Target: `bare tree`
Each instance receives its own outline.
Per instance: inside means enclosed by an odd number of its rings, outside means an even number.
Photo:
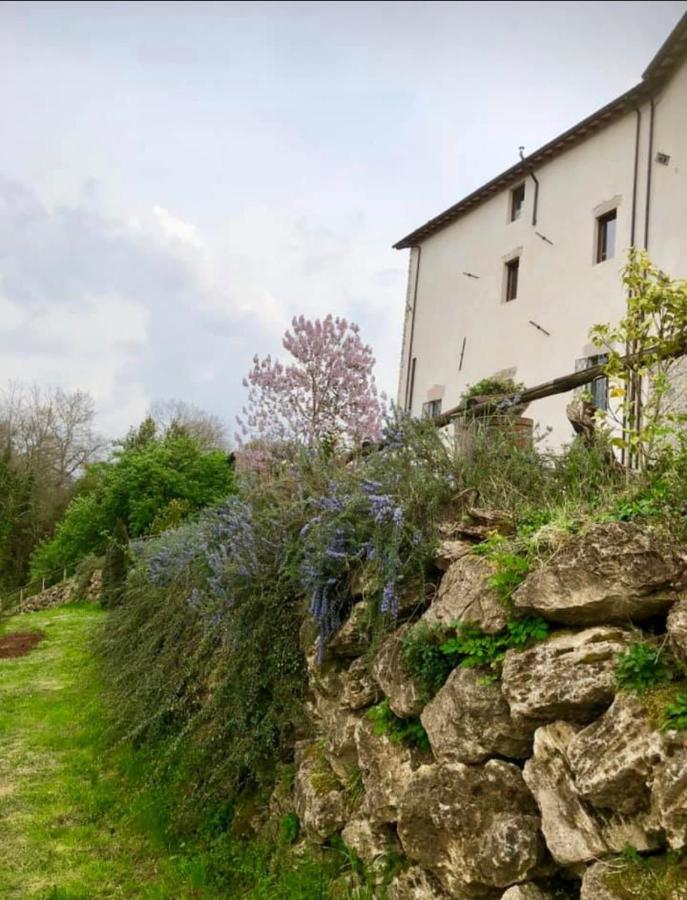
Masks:
[[[47,389],[10,382],[0,393],[0,454],[6,475],[4,485],[0,485],[0,507],[8,517],[10,509],[14,510],[12,523],[6,520],[5,539],[10,541],[1,555],[11,561],[15,580],[25,575],[29,555],[39,541],[50,534],[73,495],[75,481],[89,463],[97,458],[106,443],[95,432],[93,423],[95,412],[92,398],[83,391],[68,392],[58,388]]]
[[[165,434],[175,430],[181,431],[187,434],[197,442],[199,446],[206,450],[229,450],[230,444],[226,426],[219,417],[183,400],[175,399],[155,401],[150,407],[148,415],[155,423],[158,433]]]
[[[90,395],[80,390],[66,392],[60,388],[43,390],[36,385],[28,386],[12,383],[0,395],[0,434],[19,465],[30,471],[49,473],[61,484],[70,483],[89,461],[93,460],[104,447],[106,442],[94,431],[95,406]]]

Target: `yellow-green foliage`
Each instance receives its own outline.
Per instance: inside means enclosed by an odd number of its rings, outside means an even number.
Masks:
[[[663,856],[651,857],[643,857],[632,848],[628,848],[620,859],[608,861],[608,870],[602,879],[618,900],[687,900],[687,860],[674,853],[669,853]]]

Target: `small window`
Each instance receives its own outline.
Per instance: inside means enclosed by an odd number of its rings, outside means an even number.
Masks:
[[[517,298],[518,286],[519,264],[519,258],[516,258],[506,263],[506,282],[505,301],[508,302],[515,300]]]
[[[597,237],[596,262],[599,263],[614,257],[615,251],[617,210],[612,210],[597,219]]]
[[[437,399],[423,403],[422,411],[423,417],[432,418],[437,417],[441,412],[441,407],[442,403],[441,399]]]
[[[514,221],[520,218],[524,207],[525,193],[525,184],[523,183],[511,190],[510,197],[510,221]]]

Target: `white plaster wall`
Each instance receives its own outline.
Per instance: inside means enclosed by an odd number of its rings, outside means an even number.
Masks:
[[[674,277],[687,278],[687,64],[683,64],[655,100],[655,112],[648,250],[653,261]],[[655,162],[655,158],[657,151],[671,155],[668,167]]]
[[[632,112],[536,170],[540,183],[537,226],[532,226],[533,181],[527,178],[525,208],[520,220],[508,223],[509,191],[505,190],[422,243],[412,348],[405,347],[398,402],[405,402],[405,371],[411,357],[417,357],[411,412],[419,415],[423,403],[436,393],[436,385],[445,386],[443,410],[455,405],[467,385],[506,369],[515,369],[515,379],[531,386],[574,370],[575,360],[596,352],[587,338],[591,325],[620,318],[625,302],[620,273],[630,244],[636,120]],[[650,252],[671,273],[685,275],[687,230],[687,65],[668,84],[656,105],[654,149],[672,154],[669,168],[652,163],[652,201],[650,223]],[[539,400],[527,412],[551,431],[547,444],[558,447],[573,436],[564,413],[570,394]],[[595,221],[604,206],[618,205],[615,257],[597,265],[594,261]],[[644,108],[642,120],[635,244],[643,242],[649,108]],[[519,294],[515,301],[504,303],[504,259],[520,250]],[[462,372],[458,367],[463,337],[467,340]],[[551,333],[549,337],[528,323],[532,320]],[[554,242],[552,247],[535,234],[537,230]],[[463,270],[480,276],[478,280],[463,276]],[[415,278],[415,266],[411,266],[410,280]]]

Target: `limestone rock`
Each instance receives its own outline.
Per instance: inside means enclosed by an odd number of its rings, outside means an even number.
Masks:
[[[352,710],[358,710],[378,702],[381,698],[381,691],[370,673],[366,660],[361,658],[354,661],[346,673],[342,676],[343,686],[342,700],[343,704]]]
[[[340,710],[344,684],[344,672],[341,661],[326,657],[322,663],[318,662],[316,646],[311,644],[305,655],[306,667],[308,674],[308,685],[306,699],[306,712],[309,720],[319,732],[324,732],[330,722],[336,718]]]
[[[472,553],[474,545],[466,541],[462,540],[446,538],[439,541],[435,556],[435,563],[438,568],[443,571],[448,570],[453,563],[467,555]]]
[[[344,783],[348,780],[352,771],[357,768],[358,762],[357,748],[355,738],[356,729],[361,720],[363,714],[358,712],[352,712],[338,706],[333,708],[331,718],[324,723],[324,751],[328,762],[335,773]]]
[[[466,897],[473,889],[485,891],[506,887],[526,879],[538,867],[544,851],[535,804],[516,765],[491,759],[483,766],[469,766],[461,764],[423,766],[414,773],[401,802],[398,826],[398,833],[406,855],[436,876],[443,888],[453,897]]]
[[[530,574],[513,595],[515,608],[525,613],[541,615],[555,622],[572,625],[590,625],[616,622],[639,621],[667,610],[677,599],[676,589],[685,573],[685,562],[664,539],[634,523],[622,522],[596,524],[588,531],[565,544],[549,564]]]
[[[604,876],[611,871],[608,864],[603,862],[598,862],[588,867],[583,876],[580,896],[580,900],[620,900],[619,895],[606,885]]]
[[[524,718],[544,722],[559,719],[582,722],[587,722],[609,705],[615,693],[614,675],[618,654],[626,649],[631,641],[630,633],[618,627],[596,627],[579,632],[555,636],[524,651],[508,650],[504,660],[502,675],[502,688],[514,718]]]
[[[347,804],[344,789],[328,764],[320,748],[314,742],[298,748],[296,757],[297,767],[294,783],[294,798],[295,808],[306,836],[311,840],[321,843],[342,828],[348,818]]]
[[[448,896],[430,875],[418,866],[412,866],[400,874],[392,881],[387,890],[387,900],[442,900]]]
[[[681,850],[687,847],[687,739],[683,733],[671,731],[664,736],[664,760],[656,771],[653,782],[651,798],[653,811],[665,832],[668,844],[672,850]]]
[[[330,640],[327,646],[330,653],[337,657],[350,658],[355,658],[362,655],[370,644],[370,627],[369,612],[366,602],[362,601],[354,604],[348,617]]]
[[[552,891],[546,890],[532,883],[516,885],[510,888],[502,895],[501,900],[555,900],[556,895]]]
[[[399,624],[410,621],[416,621],[423,613],[426,610],[431,594],[428,595],[426,586],[421,587],[416,584],[411,584],[400,588],[398,599],[397,621]]]
[[[356,682],[355,676],[351,681],[350,670],[344,669],[345,661],[327,657],[321,664],[317,662],[315,646],[312,646],[306,656],[306,663],[308,671],[308,688],[305,707],[307,716],[315,731],[323,737],[324,751],[330,764],[338,777],[345,781],[350,773],[351,768],[357,766],[357,752],[355,742],[355,729],[362,714],[351,709],[346,702],[346,689]]]
[[[342,832],[342,837],[347,846],[362,860],[368,863],[373,863],[393,852],[398,853],[400,849],[400,844],[391,826],[372,823],[369,819],[362,815],[358,815],[345,826]]]
[[[667,623],[667,627],[671,649],[676,658],[687,666],[687,597],[684,597],[673,606],[668,616]]]
[[[467,554],[452,563],[444,575],[432,604],[422,617],[422,621],[428,624],[440,624],[449,625],[459,621],[474,623],[487,633],[495,634],[506,626],[507,613],[494,588],[490,586],[489,580],[494,573],[493,564],[486,559],[472,554]]]
[[[649,726],[644,706],[636,696],[623,693],[617,696],[608,711],[600,718],[573,736],[568,748],[568,756],[577,788],[581,796],[597,807],[604,807],[620,813],[633,813],[649,807],[649,783],[653,769],[661,759],[661,735]]]
[[[312,658],[306,656],[306,664],[308,668],[308,689],[316,700],[324,699],[330,701],[336,701],[340,699],[343,691],[343,682],[342,671],[336,664],[328,660],[319,665],[315,663],[310,664],[315,655],[313,650]]]
[[[355,737],[358,754],[358,764],[360,768],[365,791],[363,810],[372,823],[378,824],[395,822],[398,817],[398,806],[414,770],[422,763],[422,754],[402,743],[393,743],[386,736],[375,734],[371,722],[365,717],[357,727]]]
[[[504,756],[518,759],[527,757],[531,749],[533,728],[513,721],[509,708],[498,683],[484,683],[484,676],[472,668],[457,668],[451,674],[445,684],[422,712],[421,721],[428,735],[435,758],[439,763],[480,763],[492,756]]]
[[[483,541],[496,534],[507,536],[515,533],[515,524],[513,516],[504,510],[469,507],[468,512],[468,520],[456,523],[455,530],[457,535],[475,541]]]
[[[575,727],[565,722],[557,722],[538,729],[534,738],[534,755],[525,764],[523,776],[536,800],[541,813],[542,829],[547,846],[555,861],[561,865],[572,866],[592,860],[610,852],[621,852],[628,843],[640,850],[649,850],[659,845],[659,835],[655,821],[643,812],[633,817],[617,815],[596,810],[581,797],[576,789],[568,756],[568,748],[576,733]]]
[[[373,662],[372,669],[373,676],[388,699],[390,708],[397,716],[406,717],[417,715],[423,709],[424,699],[420,690],[408,673],[403,663],[402,646],[403,640],[413,626],[406,624],[389,635],[382,643]]]

